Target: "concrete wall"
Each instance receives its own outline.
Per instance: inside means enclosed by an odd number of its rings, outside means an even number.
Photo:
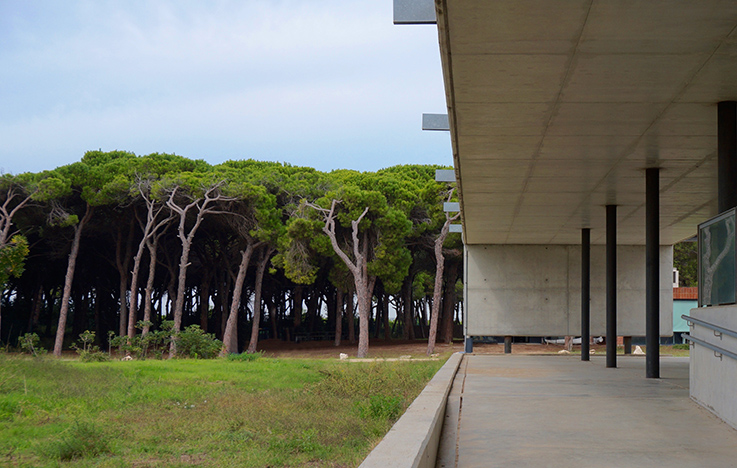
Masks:
[[[713,351],[703,346],[696,344],[691,347],[690,358],[690,395],[694,400],[714,413],[733,427],[737,428],[737,400],[735,390],[737,386],[737,361],[727,356],[718,357]],[[690,315],[694,318],[702,320],[727,329],[737,331],[737,304],[727,306],[718,306],[692,309]],[[702,340],[733,353],[737,353],[737,339],[726,335],[716,336],[713,331],[698,325],[694,325],[689,333],[694,337]]]
[[[570,245],[468,245],[466,249],[466,273],[467,335],[558,336],[580,335],[581,247]],[[618,336],[645,336],[645,246],[617,246],[617,282]],[[604,335],[606,331],[605,314],[606,303],[605,288],[605,245],[591,246],[591,336]],[[672,280],[672,246],[661,246],[660,285],[660,332],[662,336],[671,336],[673,303]]]
[[[449,394],[456,374],[464,355],[457,352],[451,356],[377,446],[372,451],[358,468],[435,468],[437,453]]]

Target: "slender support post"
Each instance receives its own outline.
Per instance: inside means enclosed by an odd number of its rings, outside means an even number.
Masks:
[[[623,342],[624,354],[627,355],[632,354],[632,337],[630,336],[624,336],[623,338]]]
[[[467,336],[466,338],[465,336],[465,343],[464,352],[469,354],[474,352],[473,351],[473,342],[472,338]]]
[[[582,251],[581,260],[582,264],[581,271],[581,361],[589,361],[590,351],[590,229],[586,228],[582,230]]]
[[[659,330],[660,326],[659,317],[660,310],[659,295],[659,268],[660,263],[659,252],[659,168],[647,168],[646,173],[646,378],[659,378]]]
[[[617,259],[616,250],[616,205],[607,205],[606,208],[606,368],[617,368],[617,362],[616,354],[617,344],[617,319],[616,296],[616,280],[617,272],[616,263]]]
[[[737,206],[737,101],[725,101],[718,103],[718,197],[718,212],[720,213]]]
[[[512,337],[510,336],[505,336],[504,341],[504,353],[507,354],[511,354],[512,350]]]

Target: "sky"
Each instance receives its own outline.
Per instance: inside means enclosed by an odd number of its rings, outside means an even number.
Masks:
[[[79,161],[87,150],[127,150],[136,154],[171,153],[216,164],[233,158],[278,161],[325,171],[342,168],[371,171],[398,164],[453,164],[449,133],[421,131],[421,113],[446,113],[436,25],[398,26],[392,25],[392,0],[242,0],[226,1],[176,0],[1,0],[0,5],[0,171],[13,174],[42,171]]]

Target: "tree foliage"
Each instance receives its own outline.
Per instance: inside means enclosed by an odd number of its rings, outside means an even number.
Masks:
[[[11,277],[20,278],[24,270],[25,264],[25,260],[29,252],[29,247],[26,238],[21,235],[16,235],[5,245],[0,247],[0,291],[4,290],[6,284]]]
[[[222,341],[225,352],[239,352],[249,340],[253,351],[259,337],[293,339],[341,333],[353,337],[354,303],[358,305],[366,345],[370,328],[377,337],[383,320],[383,336],[426,336],[429,319],[424,311],[435,276],[433,245],[446,219],[441,206],[448,188],[432,180],[437,166],[405,165],[369,172],[340,170],[327,173],[288,164],[250,160],[229,161],[216,165],[172,154],[158,153],[140,156],[125,151],[88,151],[78,162],[39,173],[0,177],[1,232],[20,234],[0,249],[1,279],[8,289],[2,330],[11,325],[15,336],[34,331],[47,343],[55,333],[54,354],[70,344],[69,338],[87,331],[104,347],[108,330],[127,336],[116,343],[134,356],[148,332],[161,336],[163,324],[171,322],[168,341],[175,347],[185,329]],[[446,262],[459,262],[460,235],[449,234],[443,245]],[[397,316],[391,330],[384,304],[392,303]],[[362,270],[364,290],[359,291],[355,268]],[[450,317],[458,304],[453,298],[448,312],[436,311]],[[417,293],[418,284],[426,284],[423,294]],[[456,285],[457,277],[447,279]]]
[[[684,287],[696,287],[698,284],[698,260],[697,243],[686,241],[674,245],[673,256],[674,267],[679,271],[679,286]]]

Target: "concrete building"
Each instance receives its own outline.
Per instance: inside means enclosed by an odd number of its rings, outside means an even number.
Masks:
[[[659,377],[658,336],[672,334],[672,245],[697,233],[697,226],[737,204],[737,2],[720,0],[683,1],[621,0],[395,0],[395,23],[436,24],[447,100],[447,127],[451,136],[455,177],[459,187],[466,258],[466,335],[607,335],[607,367],[616,367],[615,343],[617,335],[647,335],[647,377]],[[737,401],[732,390],[737,382],[737,362],[728,354],[737,352],[737,338],[721,332],[718,339],[705,323],[737,331],[737,308],[733,304],[698,308],[691,313],[702,324],[691,323],[695,345],[691,355],[691,396],[737,428]],[[731,229],[720,220],[724,239],[734,243],[734,213]],[[721,270],[714,273],[734,285],[734,277]]]

